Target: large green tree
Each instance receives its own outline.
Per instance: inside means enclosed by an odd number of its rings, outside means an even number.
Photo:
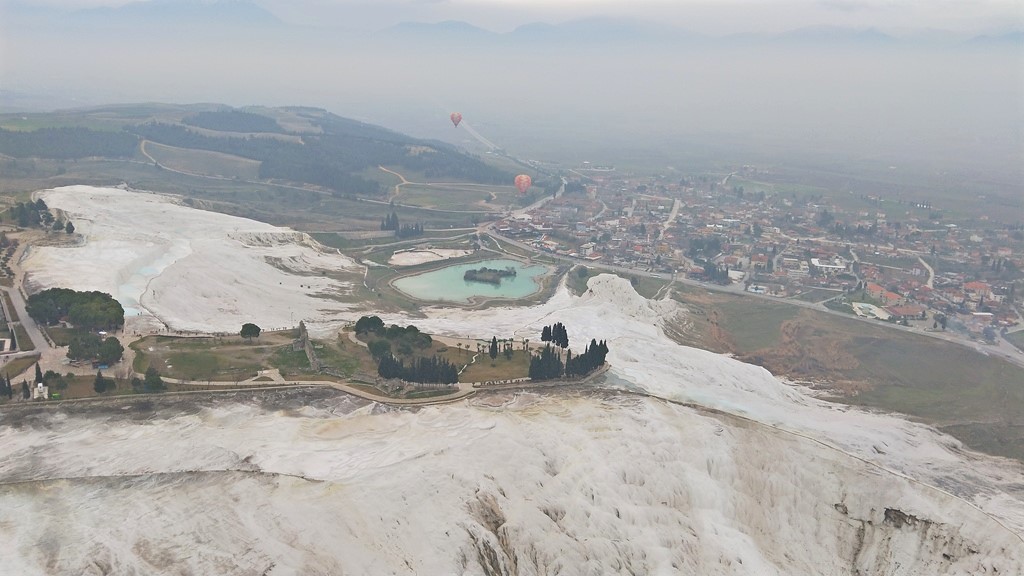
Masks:
[[[384,328],[384,322],[377,316],[363,316],[355,323],[355,330],[357,334],[361,334],[369,332],[378,332]]]
[[[115,388],[115,383],[110,379],[103,376],[102,371],[98,371],[94,380],[94,389],[97,393],[101,394],[107,391]]]
[[[160,373],[156,368],[151,366],[146,370],[142,384],[143,391],[149,393],[166,391],[166,385],[162,379]]]
[[[123,346],[117,338],[113,337],[107,337],[99,347],[98,351],[97,360],[103,364],[109,365],[121,361],[123,354]]]
[[[123,355],[123,347],[116,337],[108,337],[102,340],[98,335],[91,333],[84,333],[72,337],[69,344],[67,355],[72,360],[94,361],[108,365],[119,362]]]
[[[87,330],[116,330],[124,326],[124,309],[111,295],[97,291],[81,292],[64,288],[51,288],[32,295],[28,299],[26,308],[30,316],[38,322],[47,325],[52,325],[64,318],[75,327]]]
[[[258,338],[261,331],[260,327],[255,324],[251,323],[246,323],[242,325],[240,332],[240,336],[250,341],[253,337]]]

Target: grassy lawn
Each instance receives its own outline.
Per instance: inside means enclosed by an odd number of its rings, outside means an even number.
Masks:
[[[453,394],[453,389],[449,388],[442,388],[438,389],[417,390],[410,392],[405,395],[405,398],[410,399],[418,399],[445,396]]]
[[[513,355],[511,360],[505,358],[504,354],[499,354],[494,361],[485,353],[477,358],[477,362],[468,366],[459,378],[460,382],[479,382],[491,380],[500,380],[527,377],[529,373],[529,364],[530,356],[526,351],[516,350]],[[462,358],[472,358],[472,353],[467,357],[463,352]]]
[[[318,359],[324,367],[351,377],[355,372],[360,370],[364,372],[375,373],[376,368],[365,348],[350,341],[346,335],[341,335],[333,340],[314,340],[313,345]]]
[[[794,298],[799,300],[809,302],[819,302],[842,295],[842,291],[814,288],[805,291]]]
[[[4,375],[9,376],[12,380],[23,373],[34,365],[38,360],[39,356],[29,356],[31,357],[16,358],[5,363],[1,369]]]
[[[568,288],[576,295],[583,295],[587,290],[587,283],[589,279],[608,272],[602,269],[577,265],[570,270],[567,277]],[[620,273],[618,275],[630,281],[635,291],[642,296],[649,299],[655,297],[670,281],[639,275],[634,276]],[[585,267],[586,274],[581,276],[579,271]]]
[[[81,331],[72,328],[56,327],[40,327],[44,330],[57,347],[68,346],[71,339],[77,334]]]
[[[238,337],[226,337],[186,338],[159,336],[150,336],[132,343],[131,347],[137,352],[133,368],[138,373],[142,373],[152,365],[165,377],[201,381],[239,381],[254,377],[259,370],[278,367],[275,363],[281,363],[284,371],[298,370],[301,364],[298,353],[291,353],[292,331],[262,333],[256,341],[248,342]],[[301,360],[305,361],[305,355],[301,354]]]
[[[9,315],[8,321],[12,322],[16,322],[20,321],[17,311],[14,306],[13,302],[10,296],[6,291],[2,291],[1,293],[4,300],[5,308]]]
[[[1019,349],[1024,350],[1024,330],[1007,334],[1006,339]]]
[[[601,273],[599,270],[578,266],[570,270],[567,276],[567,285],[570,291],[577,295],[581,295],[585,293],[588,288],[587,283],[589,279]]]
[[[881,383],[851,399],[855,403],[891,409],[942,422],[981,421],[996,421],[1024,425],[1024,369],[997,358],[986,356],[966,347],[922,337],[900,337],[882,338],[860,337],[850,342],[850,352],[857,357],[872,360],[862,362],[859,371],[873,382]]]
[[[855,313],[851,305],[847,302],[842,302],[830,301],[823,304],[831,310],[837,311],[853,315]]]
[[[746,297],[734,297],[724,302],[718,307],[721,313],[720,320],[722,328],[728,333],[736,347],[736,352],[746,353],[776,345],[779,341],[782,323],[795,318],[798,311],[794,306]]]
[[[669,281],[645,276],[636,276],[636,281],[634,284],[632,278],[630,278],[632,284],[635,291],[642,296],[649,299],[654,298],[658,293]]]
[[[14,328],[17,346],[17,349],[21,351],[31,351],[36,349],[35,345],[29,337],[25,327],[18,323]]]

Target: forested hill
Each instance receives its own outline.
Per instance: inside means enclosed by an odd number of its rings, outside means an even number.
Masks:
[[[336,191],[360,194],[377,194],[382,190],[379,184],[357,175],[367,169],[379,166],[396,166],[423,174],[427,177],[486,183],[508,183],[513,176],[444,144],[419,140],[375,126],[327,114],[311,120],[322,132],[301,134],[301,143],[272,138],[207,136],[180,124],[150,123],[128,127],[132,132],[148,140],[172,146],[221,152],[261,161],[259,177],[308,183],[323,186]]]
[[[205,111],[183,118],[182,122],[187,125],[221,131],[248,133],[255,132],[279,133],[284,131],[273,118],[258,114],[239,110],[228,109],[216,111]]]
[[[0,154],[16,158],[42,157],[65,160],[92,157],[130,157],[135,154],[138,144],[137,137],[128,133],[91,130],[83,127],[47,127],[32,131],[5,130],[0,127]]]
[[[417,139],[377,126],[348,119],[314,108],[255,108],[242,110],[210,105],[180,106],[160,105],[125,108],[131,113],[120,114],[121,108],[110,108],[8,118],[0,116],[0,153],[15,158],[75,159],[88,157],[141,158],[137,145],[142,139],[174,147],[225,153],[260,161],[259,178],[321,186],[338,193],[371,196],[384,193],[384,186],[368,177],[379,166],[396,167],[430,179],[501,184],[512,182],[513,175],[444,143]],[[21,121],[19,130],[4,130],[3,126]],[[67,120],[74,128],[53,125]]]

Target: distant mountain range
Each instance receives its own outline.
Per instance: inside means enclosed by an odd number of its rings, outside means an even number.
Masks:
[[[557,42],[561,44],[695,42],[721,44],[738,43],[868,45],[925,44],[1024,45],[1024,31],[1016,30],[972,36],[939,30],[916,30],[887,32],[871,28],[852,28],[829,26],[806,27],[775,34],[741,34],[721,36],[707,36],[656,22],[625,18],[593,17],[554,24],[541,22],[525,24],[508,33],[497,33],[464,21],[450,20],[438,22],[405,22],[380,30],[358,32],[359,37],[389,41],[432,41],[443,45],[462,44],[533,44]],[[272,32],[335,30],[346,23],[328,22],[313,28],[289,24],[251,0],[153,0],[116,6],[72,10],[56,7],[41,7],[29,4],[9,4],[4,14],[12,28],[24,29],[26,25],[42,28],[67,28],[82,32],[119,30],[129,33],[133,31],[178,32],[183,30],[263,31]]]
[[[153,0],[145,2],[135,2],[115,7],[100,7],[80,10],[67,15],[70,20],[109,27],[150,23],[168,26],[237,27],[277,27],[286,25],[273,14],[254,3],[247,0]]]

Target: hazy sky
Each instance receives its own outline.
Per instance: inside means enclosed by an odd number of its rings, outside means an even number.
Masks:
[[[808,26],[834,25],[857,27],[874,27],[889,30],[922,29],[942,29],[968,33],[1024,28],[1024,0],[550,0],[252,0],[288,22],[312,25],[338,24],[353,27],[385,27],[403,21],[436,21],[450,19],[464,20],[495,31],[507,31],[519,25],[534,21],[554,22],[596,16],[630,17],[667,23],[707,34],[725,34],[739,32],[775,32]],[[78,8],[126,5],[127,0],[34,0],[23,4]],[[0,4],[14,4],[16,0],[0,0]]]
[[[454,109],[490,140],[523,157],[561,161],[683,166],[705,163],[807,162],[828,170],[853,166],[884,171],[913,164],[919,172],[944,183],[957,174],[1013,184],[1016,194],[1024,177],[1024,49],[1009,37],[979,41],[969,37],[1024,30],[1024,0],[427,0],[250,0],[289,23],[321,27],[319,31],[293,26],[257,28],[211,16],[216,10],[135,10],[132,18],[60,15],[15,9],[23,23],[5,27],[4,11],[14,0],[0,0],[0,110],[37,110],[120,102],[218,102],[233,105],[307,105],[423,137],[445,139],[474,150],[477,144],[452,127],[447,115]],[[575,37],[568,29],[496,39],[452,32],[451,27],[353,35],[344,30],[379,30],[403,22],[463,21],[501,33],[530,22],[557,23],[604,15],[669,25],[713,37],[746,32],[770,34],[813,26],[873,28],[908,39],[890,42],[871,35],[808,34],[792,40],[735,38],[665,43],[643,32],[616,39],[617,25],[591,26]],[[121,5],[123,0],[21,0],[21,7],[68,9]],[[175,26],[166,13],[200,14],[201,26],[186,18]],[[928,36],[924,43],[913,39],[932,30],[952,31],[955,37]],[[193,4],[208,0],[150,0]]]

